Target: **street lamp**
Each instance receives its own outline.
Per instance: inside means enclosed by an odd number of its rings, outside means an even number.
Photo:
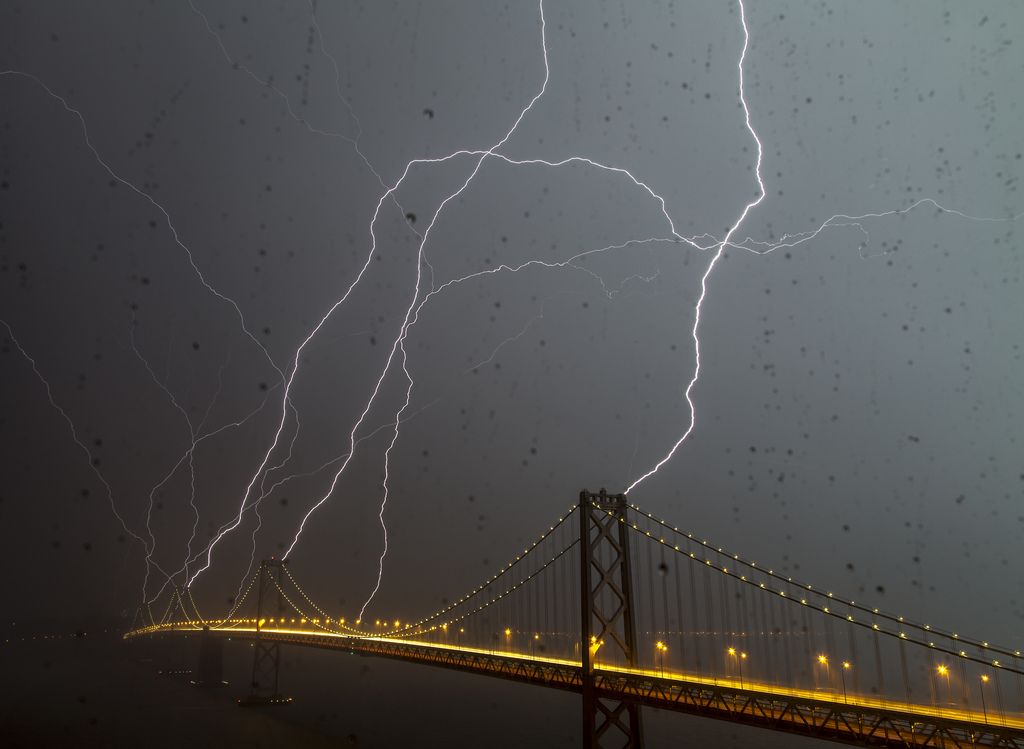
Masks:
[[[744,688],[742,664],[747,657],[746,652],[739,652],[733,647],[727,648],[727,654],[732,657],[735,658],[738,666],[740,685],[741,689]]]
[[[604,643],[604,640],[598,640],[595,635],[591,635],[589,647],[589,652],[591,664],[592,667],[596,667],[597,663],[597,654],[599,650]]]
[[[947,686],[947,698],[950,703],[952,703],[949,669],[946,665],[940,664],[936,669],[937,673],[945,679]]]
[[[984,721],[986,725],[988,724],[987,713],[987,709],[985,697],[985,685],[989,682],[989,677],[983,674],[980,677],[979,689],[983,710]]]
[[[656,649],[660,655],[660,661],[661,675],[664,679],[664,664],[665,654],[668,650],[668,646],[662,641],[658,641],[655,645]]]
[[[818,664],[824,666],[826,674],[826,689],[830,688],[830,674],[829,661],[827,656],[823,654],[819,654],[817,657]]]
[[[531,655],[534,659],[536,658],[535,651],[535,645],[539,638],[539,633],[535,633],[531,641]]]
[[[845,677],[845,672],[852,668],[851,663],[847,661],[843,661],[842,664],[841,676],[843,689],[844,703],[847,703],[847,691]]]

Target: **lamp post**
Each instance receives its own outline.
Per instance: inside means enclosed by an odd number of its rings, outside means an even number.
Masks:
[[[742,665],[747,656],[746,652],[739,652],[733,647],[731,647],[726,650],[728,655],[736,659],[739,674],[740,688],[744,689],[743,670]]]
[[[826,690],[830,689],[831,684],[830,679],[830,673],[829,662],[828,657],[824,654],[819,654],[817,657],[818,664],[823,666],[825,670],[826,676]]]
[[[989,682],[989,677],[984,674],[980,676],[979,689],[983,710],[983,715],[985,724],[988,725],[987,708],[985,697],[985,685]]]
[[[664,678],[664,666],[665,654],[668,650],[668,646],[662,641],[658,641],[655,645],[656,650],[660,658],[660,669],[662,678]]]
[[[844,700],[844,704],[848,702],[847,697],[847,690],[845,678],[845,672],[852,668],[852,664],[847,661],[842,661],[842,667],[841,674]]]
[[[947,701],[952,704],[949,670],[947,666],[941,663],[936,669],[937,673],[945,679],[947,686]]]
[[[595,635],[591,635],[589,648],[590,660],[593,668],[597,668],[597,655],[599,650],[604,643],[604,640],[598,640]]]

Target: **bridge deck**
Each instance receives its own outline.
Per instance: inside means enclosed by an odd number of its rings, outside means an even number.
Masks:
[[[1024,748],[1024,716],[892,701],[868,696],[791,688],[774,684],[706,677],[690,673],[623,667],[597,663],[593,674],[598,695],[620,699],[627,696],[645,705],[861,745],[901,747],[954,747],[995,746]],[[263,627],[259,637],[271,641],[396,659],[493,676],[526,683],[577,692],[583,690],[580,662],[524,653],[482,649],[394,638],[351,635],[319,629]],[[248,639],[256,636],[256,626],[247,622],[211,622],[211,634]],[[202,633],[201,625],[176,623],[144,628],[125,634],[125,638],[173,632]]]

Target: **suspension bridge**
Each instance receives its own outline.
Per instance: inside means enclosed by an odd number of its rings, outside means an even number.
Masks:
[[[1020,652],[872,608],[793,579],[728,552],[631,505],[624,494],[613,494],[582,492],[578,503],[502,570],[446,607],[414,621],[350,620],[323,610],[300,586],[286,560],[265,559],[223,619],[202,618],[187,587],[171,589],[165,612],[125,634],[126,639],[172,633],[202,633],[200,673],[219,680],[219,654],[225,637],[255,641],[250,692],[243,704],[288,702],[278,687],[282,646],[313,647],[442,667],[577,693],[582,695],[582,734],[584,747],[643,747],[643,707],[675,711],[848,744],[885,747],[1024,747],[1024,671]]]

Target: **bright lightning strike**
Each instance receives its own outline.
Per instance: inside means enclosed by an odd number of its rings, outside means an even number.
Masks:
[[[387,362],[367,405],[352,431],[350,441],[353,448],[356,432],[372,406],[398,349],[402,348],[402,367],[408,382],[405,401],[396,418],[394,437],[385,454],[385,496],[382,506],[386,505],[389,479],[388,458],[397,438],[401,415],[408,406],[413,382],[406,367],[407,357],[403,344],[420,294],[423,266],[424,249],[431,232],[444,209],[449,203],[463,193],[476,176],[488,156],[493,156],[511,137],[525,117],[545,92],[550,78],[550,70],[546,40],[546,23],[544,13],[543,0],[539,1],[539,9],[544,69],[544,78],[540,90],[522,110],[508,131],[499,141],[480,156],[470,174],[459,188],[444,199],[435,212],[420,242],[417,257],[417,276],[413,298],[407,310],[400,332],[393,345]],[[284,555],[286,559],[295,547],[310,516],[325,503],[332,493],[350,457],[335,476],[328,491],[306,513],[294,538]],[[376,585],[379,589],[380,574]],[[387,543],[385,525],[385,549]]]
[[[745,205],[738,219],[729,229],[716,250],[701,279],[701,290],[695,306],[694,320],[691,332],[694,344],[694,356],[695,360],[694,373],[685,390],[685,398],[689,407],[690,419],[687,428],[667,453],[655,466],[632,482],[625,490],[627,494],[648,478],[656,473],[664,464],[668,462],[693,431],[696,424],[696,408],[692,398],[692,392],[699,379],[701,366],[699,329],[703,306],[708,290],[708,280],[720,260],[734,233],[745,220],[750,211],[762,202],[766,193],[765,186],[761,174],[763,151],[762,143],[751,122],[751,117],[744,86],[744,64],[749,45],[750,37],[743,0],[738,0],[744,40],[737,66],[739,82],[739,96],[743,109],[746,126],[756,144],[757,152],[755,174],[758,186],[758,194],[756,198]]]

